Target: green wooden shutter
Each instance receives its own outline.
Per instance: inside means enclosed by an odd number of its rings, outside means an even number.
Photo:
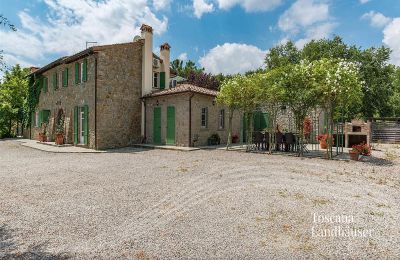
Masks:
[[[88,119],[89,114],[89,110],[88,105],[85,105],[84,108],[84,127],[83,125],[84,131],[84,144],[87,145],[88,145],[89,129],[89,117]]]
[[[79,132],[78,123],[78,117],[79,113],[78,111],[78,107],[76,107],[78,106],[74,107],[73,122],[73,127],[74,131],[73,132],[73,136],[74,144],[78,144],[78,136],[79,138],[78,130]]]
[[[53,85],[53,89],[56,90],[57,88],[57,73],[56,71],[53,75],[53,83],[52,81]]]
[[[80,76],[79,69],[79,64],[77,61],[75,64],[75,84],[79,84],[79,74]]]
[[[262,113],[260,119],[261,123],[260,121],[260,126],[261,130],[263,130],[267,128],[268,126],[268,121],[269,121],[268,117],[268,113]]]
[[[87,80],[87,59],[84,59],[83,64],[83,69],[82,67],[83,71],[83,77],[82,79],[85,83]]]
[[[43,79],[43,91],[46,92],[48,91],[48,79],[49,78],[45,77]]]
[[[38,126],[40,127],[43,121],[43,111],[39,111],[39,122]]]
[[[160,89],[165,89],[165,72],[160,72]]]
[[[42,114],[41,118],[41,122],[44,123],[48,124],[49,123],[50,111],[51,110],[42,110],[41,113]]]
[[[64,72],[63,73],[63,86],[66,87],[68,86],[68,68],[65,68]]]

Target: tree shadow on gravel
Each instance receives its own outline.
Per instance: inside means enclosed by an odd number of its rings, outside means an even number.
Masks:
[[[8,260],[15,259],[38,259],[42,260],[53,259],[59,260],[64,259],[69,259],[70,257],[67,253],[53,254],[45,251],[46,246],[44,243],[36,245],[32,245],[28,246],[26,250],[20,250],[18,244],[14,240],[12,234],[13,230],[9,229],[6,225],[0,225],[0,259]]]
[[[361,160],[362,162],[376,166],[393,166],[394,164],[394,162],[390,160],[385,159],[372,156],[364,156]]]

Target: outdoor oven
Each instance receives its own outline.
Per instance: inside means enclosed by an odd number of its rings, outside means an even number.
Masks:
[[[363,142],[369,144],[370,144],[371,136],[371,122],[366,122],[362,120],[357,120],[355,119],[351,121],[351,123],[347,122],[345,125],[344,129],[345,139],[345,147],[351,148],[354,145],[359,144]]]

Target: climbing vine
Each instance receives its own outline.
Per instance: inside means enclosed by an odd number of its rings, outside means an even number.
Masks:
[[[28,96],[28,101],[27,99],[28,107],[28,114],[27,112],[28,117],[26,121],[28,126],[30,126],[32,119],[31,121],[32,112],[33,114],[39,101],[40,94],[43,81],[43,77],[41,75],[37,76],[33,75],[30,75],[29,81]]]

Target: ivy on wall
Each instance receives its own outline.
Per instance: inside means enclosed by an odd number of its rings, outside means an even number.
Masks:
[[[34,112],[39,102],[39,99],[43,83],[43,76],[41,75],[35,76],[37,75],[30,75],[29,81],[28,96],[28,107],[29,111],[28,115],[30,115],[30,118],[25,122],[28,122],[27,126],[30,126],[32,121],[31,119]]]

